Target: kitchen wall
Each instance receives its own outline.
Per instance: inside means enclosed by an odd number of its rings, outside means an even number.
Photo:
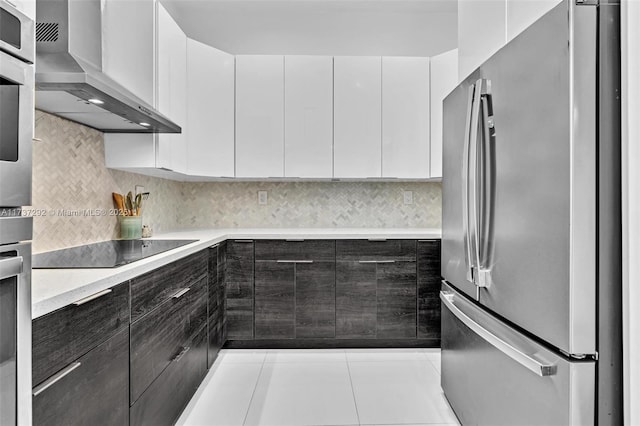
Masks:
[[[184,183],[108,169],[104,165],[103,133],[37,110],[35,136],[42,140],[34,142],[33,173],[34,253],[110,239],[118,237],[117,219],[112,216],[86,216],[80,213],[85,209],[113,209],[111,193],[133,191],[135,185],[142,185],[152,194],[144,207],[144,223],[149,224],[157,232],[181,228],[232,227],[441,227],[441,183],[393,182],[260,182]],[[257,190],[268,190],[268,201],[266,205],[258,205]],[[404,190],[413,191],[413,204],[405,205],[403,201]]]

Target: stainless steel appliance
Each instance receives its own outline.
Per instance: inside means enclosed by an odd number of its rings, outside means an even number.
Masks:
[[[155,109],[102,72],[102,12],[100,0],[37,0],[36,51],[37,55],[36,70],[36,103],[38,108],[80,123],[107,133],[181,133],[181,128]]]
[[[622,424],[620,221],[619,6],[616,1],[563,1],[475,70],[444,100],[443,238],[442,243],[442,388],[462,424],[487,425],[555,425]]]
[[[10,4],[0,0],[0,424],[5,425],[31,424],[31,255],[32,219],[21,215],[21,206],[31,205],[31,146],[33,134],[34,97],[34,23]]]

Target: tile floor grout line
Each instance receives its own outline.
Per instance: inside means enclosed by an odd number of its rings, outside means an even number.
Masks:
[[[348,355],[345,349],[345,357],[347,369],[349,377],[350,384],[352,392],[352,395],[358,423],[358,425],[361,425],[360,417],[359,414],[357,401],[355,395],[355,391],[351,374],[350,369]]]
[[[250,411],[253,401],[255,395],[258,387],[259,383],[264,367],[268,353],[269,352],[265,352],[264,355],[260,370],[257,377],[253,392],[249,401],[245,415],[242,425],[245,426],[247,421],[248,415]]]

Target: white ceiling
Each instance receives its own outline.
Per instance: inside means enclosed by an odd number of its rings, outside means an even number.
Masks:
[[[457,0],[213,0],[162,0],[163,4],[189,37],[233,54],[377,55],[386,56],[432,56],[457,47]]]

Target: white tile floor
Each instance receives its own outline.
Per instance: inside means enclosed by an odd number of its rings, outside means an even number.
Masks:
[[[243,425],[295,426],[310,425],[458,425],[457,420],[442,392],[440,385],[440,351],[436,349],[350,349],[346,350],[223,350],[177,424],[193,426],[218,425],[224,426]]]

